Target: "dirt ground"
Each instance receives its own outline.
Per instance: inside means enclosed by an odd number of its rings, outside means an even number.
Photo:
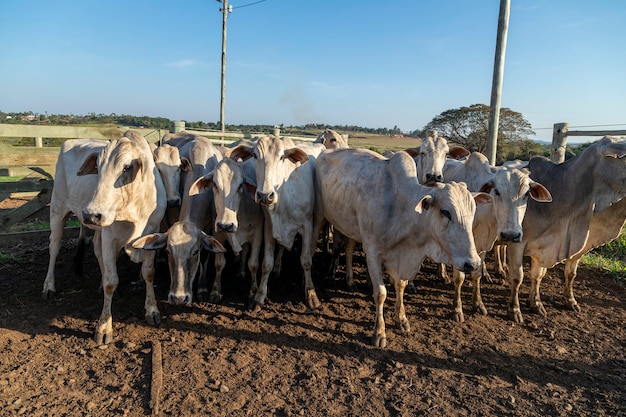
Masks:
[[[391,286],[385,308],[388,340],[387,349],[374,348],[370,343],[375,312],[362,252],[355,257],[358,292],[348,292],[343,282],[344,270],[340,269],[336,281],[323,280],[326,258],[320,254],[314,259],[316,284],[322,305],[319,311],[309,311],[304,303],[297,260],[287,259],[283,275],[271,280],[268,305],[256,315],[246,310],[247,282],[236,282],[226,274],[223,301],[220,305],[194,302],[193,307],[173,307],[165,303],[168,288],[167,265],[161,261],[158,265],[157,294],[163,319],[159,327],[151,327],[144,322],[143,301],[145,290],[139,277],[139,267],[122,257],[118,264],[121,281],[113,302],[114,340],[109,346],[97,347],[91,337],[102,307],[98,266],[90,245],[85,261],[86,278],[75,277],[72,266],[76,246],[74,240],[65,240],[57,265],[57,298],[46,302],[40,295],[48,264],[47,236],[42,235],[1,250],[15,259],[0,268],[0,415],[51,416],[200,416],[554,416],[626,416],[626,289],[609,277],[581,267],[574,290],[583,312],[566,311],[560,300],[562,268],[556,267],[544,280],[542,295],[549,315],[543,318],[523,308],[527,323],[519,326],[506,318],[507,285],[484,283],[483,298],[490,315],[484,316],[470,313],[471,287],[464,287],[465,323],[451,321],[453,287],[436,279],[431,264],[416,278],[417,294],[406,294],[405,301],[413,333],[401,334],[392,323],[394,292]],[[522,295],[525,299],[529,286],[525,283]]]

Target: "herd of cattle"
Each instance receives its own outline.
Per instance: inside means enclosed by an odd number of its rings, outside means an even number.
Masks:
[[[168,301],[173,304],[192,303],[194,279],[199,278],[197,298],[219,303],[226,248],[241,256],[240,274],[245,274],[246,261],[251,278],[248,307],[260,310],[266,301],[269,275],[281,267],[282,248],[291,249],[297,234],[301,236],[300,262],[304,273],[305,300],[311,310],[320,306],[311,275],[313,258],[320,236],[333,236],[333,256],[345,249],[347,284],[353,284],[352,253],[357,242],[362,245],[373,290],[376,312],[372,343],[379,347],[387,346],[383,308],[387,293],[383,277],[384,269],[395,289],[394,323],[404,332],[411,331],[402,300],[405,289],[427,258],[442,265],[439,271],[447,278],[446,265],[451,265],[454,285],[453,319],[464,321],[460,290],[466,273],[473,279],[472,309],[487,315],[480,293],[480,277],[489,277],[484,264],[485,254],[493,248],[510,287],[508,314],[515,322],[524,322],[519,302],[523,257],[530,256],[530,310],[545,315],[538,288],[548,268],[565,261],[564,301],[572,310],[580,310],[571,289],[581,255],[619,236],[626,217],[626,142],[606,136],[563,164],[555,164],[542,157],[533,157],[528,163],[491,166],[484,155],[448,145],[445,139],[434,134],[424,139],[419,147],[384,156],[369,150],[349,148],[344,137],[327,128],[314,143],[298,143],[269,135],[242,141],[228,147],[217,147],[206,138],[183,132],[166,135],[158,148],[132,130],[119,139],[108,141],[81,139],[65,141],[60,151],[50,209],[50,261],[43,288],[44,299],[56,292],[54,271],[66,219],[73,213],[81,222],[80,244],[84,245],[85,227],[94,230],[93,246],[102,275],[104,303],[94,336],[97,344],[110,343],[113,333],[111,309],[112,297],[119,281],[115,262],[123,249],[134,262],[141,263],[141,274],[146,283],[145,313],[148,324],[161,322],[154,289],[156,250],[167,251],[171,282]],[[204,251],[215,253],[215,278],[210,291],[206,282],[207,266],[200,255]]]

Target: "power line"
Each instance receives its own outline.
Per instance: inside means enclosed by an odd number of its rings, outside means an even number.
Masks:
[[[234,9],[239,9],[245,7],[251,6],[254,5],[267,1],[268,0],[260,0],[255,2],[243,5],[234,7],[231,8]]]
[[[609,127],[626,126],[626,122],[621,124],[614,124],[594,125],[585,125],[573,126],[569,126],[570,130],[572,128],[592,128],[605,127]],[[552,127],[546,127],[542,128],[533,128],[533,130],[551,130],[554,128]]]

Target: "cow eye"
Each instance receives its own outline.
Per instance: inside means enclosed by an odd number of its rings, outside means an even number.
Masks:
[[[199,248],[197,248],[193,251],[192,256],[192,257],[196,257],[197,256],[199,252]]]
[[[124,173],[128,172],[132,169],[132,165],[128,164],[126,165],[124,165],[123,170]]]
[[[443,209],[439,212],[441,212],[442,216],[446,217],[448,220],[452,220],[451,217],[451,213],[447,210],[443,210]]]
[[[494,192],[496,196],[500,196],[500,192],[496,189],[494,189]]]

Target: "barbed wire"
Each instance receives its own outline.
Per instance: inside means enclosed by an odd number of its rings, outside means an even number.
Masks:
[[[626,123],[621,123],[619,124],[614,124],[594,125],[585,125],[569,126],[570,130],[572,128],[592,128],[611,127],[626,126]],[[541,128],[533,128],[533,130],[551,130],[554,128],[552,127],[545,127]]]

